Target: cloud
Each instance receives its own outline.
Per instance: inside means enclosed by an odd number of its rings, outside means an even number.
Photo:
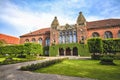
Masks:
[[[27,7],[27,11],[25,6],[25,9],[21,8],[21,6],[16,5],[8,1],[7,3],[4,3],[4,5],[0,6],[1,10],[0,12],[0,16],[1,20],[2,20],[12,25],[13,25],[14,28],[18,30],[16,31],[18,31],[22,33],[27,33],[27,32],[42,28],[49,27],[50,27],[52,21],[54,17],[54,16],[58,16],[59,21],[61,25],[68,23],[73,23],[73,22],[70,18],[63,14],[62,15],[63,10],[62,12],[63,7],[55,8],[53,7],[55,6],[51,6],[51,11],[49,13],[43,12],[36,12],[38,11],[34,12],[34,11],[28,9]],[[5,7],[4,8],[4,9],[1,8]],[[57,7],[57,4],[56,5]]]
[[[19,2],[12,2],[12,0],[6,0],[4,1],[0,1],[0,19],[8,24],[12,25],[12,28],[14,28],[20,33],[19,36],[22,34],[24,34],[31,31],[47,27],[50,27],[51,23],[54,18],[54,16],[57,16],[59,21],[60,25],[65,25],[66,23],[71,24],[75,24],[76,22],[77,17],[79,13],[79,11],[83,11],[83,13],[85,16],[87,21],[92,21],[106,18],[111,17],[120,17],[120,15],[117,13],[120,13],[120,9],[119,11],[120,6],[119,6],[115,3],[112,2],[115,0],[110,0],[110,3],[109,0],[104,1],[104,2],[97,0],[93,2],[90,0],[68,0],[51,0],[50,2],[45,0],[35,1],[23,0],[21,1],[15,0]],[[118,6],[113,6],[116,4]],[[105,5],[102,4],[106,3],[105,4]],[[110,13],[111,11],[111,15]]]

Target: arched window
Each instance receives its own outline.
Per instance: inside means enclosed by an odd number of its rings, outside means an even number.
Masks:
[[[38,41],[38,43],[42,45],[42,38],[39,38]]]
[[[32,42],[36,42],[36,39],[34,38],[32,38]]]
[[[77,35],[76,31],[74,31],[73,36],[73,42],[76,43],[77,39]]]
[[[100,36],[99,33],[95,32],[93,32],[92,35],[92,37],[99,37]]]
[[[120,38],[120,29],[118,32],[118,38]]]
[[[26,39],[25,42],[29,42],[29,39]]]
[[[46,38],[45,43],[46,46],[49,46],[50,44],[50,38]]]
[[[104,34],[104,38],[106,39],[107,38],[113,38],[113,36],[112,32],[108,31],[107,30]]]

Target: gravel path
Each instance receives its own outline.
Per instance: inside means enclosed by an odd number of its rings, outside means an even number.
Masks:
[[[46,60],[58,58],[56,57],[51,57],[53,58],[48,58],[44,60],[33,61],[21,63],[6,65],[4,65],[0,66],[0,80],[92,80],[94,79],[83,78],[77,77],[73,77],[60,75],[50,74],[36,73],[31,72],[27,71],[23,71],[17,70],[22,66],[23,66],[34,63],[42,62]]]

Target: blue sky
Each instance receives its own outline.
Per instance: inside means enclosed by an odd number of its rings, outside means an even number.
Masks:
[[[25,34],[32,31],[43,28],[50,27],[51,23],[54,18],[54,16],[57,16],[59,21],[60,25],[63,25],[67,23],[70,24],[75,24],[80,11],[82,11],[87,21],[91,21],[104,19],[115,18],[119,18],[120,20],[120,0],[0,0],[0,33],[2,33],[12,35],[18,37],[21,35]]]

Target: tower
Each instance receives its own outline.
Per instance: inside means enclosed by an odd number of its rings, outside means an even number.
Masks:
[[[77,31],[77,39],[78,43],[85,43],[85,41],[87,37],[87,31],[86,24],[86,20],[82,13],[83,12],[80,12],[76,22],[77,24],[76,23]]]
[[[55,15],[54,19],[51,24],[50,33],[50,45],[57,44],[58,42],[58,33],[57,28],[59,25],[59,23],[57,17]]]

